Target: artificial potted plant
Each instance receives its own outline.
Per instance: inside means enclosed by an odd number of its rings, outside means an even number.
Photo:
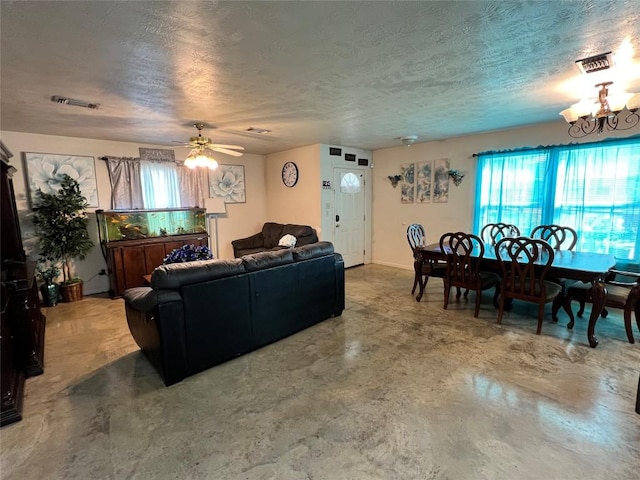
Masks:
[[[54,281],[60,274],[60,270],[56,262],[50,258],[40,257],[37,262],[37,275],[43,280],[43,284],[39,287],[42,295],[44,306],[51,307],[57,305],[59,293],[58,285]]]
[[[94,245],[88,234],[87,200],[81,192],[77,181],[65,174],[62,180],[60,189],[55,193],[45,193],[38,189],[36,193],[33,220],[36,235],[39,240],[41,255],[48,260],[61,266],[64,281],[58,286],[63,301],[74,301],[82,299],[82,293],[83,284],[80,278],[72,276],[71,264],[74,257],[83,260]]]

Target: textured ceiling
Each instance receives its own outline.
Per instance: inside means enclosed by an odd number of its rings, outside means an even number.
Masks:
[[[191,123],[201,120],[209,126],[203,132],[217,143],[243,144],[248,152],[264,154],[317,143],[376,149],[401,145],[398,136],[417,135],[419,142],[559,120],[558,112],[580,98],[568,81],[580,75],[574,60],[615,49],[627,38],[640,56],[640,11],[637,0],[594,1],[335,2],[100,1],[0,2],[1,38],[0,128],[4,130],[164,145],[186,140],[196,132]],[[52,94],[101,104],[98,110],[89,110],[50,102]],[[268,136],[245,132],[250,126],[272,130]],[[632,91],[640,91],[640,75],[626,85]]]

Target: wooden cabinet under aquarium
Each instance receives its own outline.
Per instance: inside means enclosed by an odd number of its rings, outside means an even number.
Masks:
[[[107,263],[110,280],[110,294],[113,298],[122,296],[125,289],[145,285],[144,276],[152,273],[155,268],[162,264],[164,258],[174,249],[184,245],[207,246],[209,236],[206,230],[206,213],[204,208],[184,208],[180,209],[134,210],[96,210],[101,246]]]

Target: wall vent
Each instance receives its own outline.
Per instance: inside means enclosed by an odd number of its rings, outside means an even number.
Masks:
[[[575,62],[579,70],[584,74],[586,74],[608,69],[612,68],[614,64],[612,52],[607,52],[605,53],[589,57],[579,60]]]
[[[55,96],[55,95],[51,97],[51,101],[57,103],[61,104],[81,107],[91,109],[98,109],[100,106],[100,104],[94,103],[90,103],[83,101],[60,96]]]

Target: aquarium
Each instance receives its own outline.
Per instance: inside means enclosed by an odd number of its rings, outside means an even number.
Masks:
[[[123,210],[97,210],[96,214],[99,228],[101,242],[110,242],[124,240],[130,240],[202,233],[206,233],[206,212],[204,208],[175,208],[171,209]]]

